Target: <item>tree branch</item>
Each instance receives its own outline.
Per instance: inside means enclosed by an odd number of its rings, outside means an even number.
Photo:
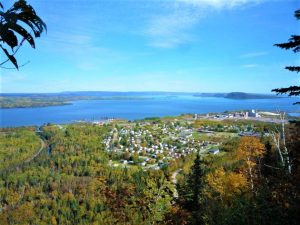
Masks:
[[[14,67],[6,67],[0,66],[1,69],[13,70],[17,69]],[[23,67],[31,62],[29,61],[28,61],[23,64],[19,66],[20,67],[18,68]]]

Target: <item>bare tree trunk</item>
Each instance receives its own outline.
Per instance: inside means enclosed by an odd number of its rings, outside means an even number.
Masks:
[[[251,189],[254,194],[254,185],[253,178],[252,169],[250,163],[250,159],[251,158],[247,157],[248,163],[247,162],[248,166],[249,174],[250,177]]]
[[[281,126],[281,130],[280,132],[277,128],[276,131],[277,132],[271,132],[271,135],[276,148],[279,154],[281,163],[283,167],[287,172],[289,174],[291,174],[291,170],[292,168],[289,156],[289,154],[288,150],[286,146],[285,127],[285,114],[284,112],[282,113],[278,113],[280,114]],[[281,143],[282,141],[282,145],[281,147]]]
[[[277,150],[279,154],[280,160],[283,167],[285,166],[284,158],[283,157],[280,147],[280,134],[274,133],[276,132],[271,132],[271,135],[273,139],[273,141]]]
[[[282,133],[283,149],[283,154],[286,162],[285,164],[287,167],[288,173],[291,174],[291,164],[290,162],[288,150],[286,146],[285,129],[285,122],[284,124],[285,113],[281,113],[283,114],[280,114],[281,124],[282,129]]]

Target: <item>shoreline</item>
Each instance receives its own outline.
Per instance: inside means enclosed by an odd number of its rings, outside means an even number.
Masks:
[[[24,127],[39,127],[47,124],[58,125],[62,125],[86,123],[98,125],[101,125],[115,121],[138,122],[143,122],[164,120],[173,119],[175,120],[184,118],[188,121],[204,120],[217,121],[215,122],[221,121],[219,122],[226,121],[231,121],[235,122],[240,121],[271,123],[277,124],[282,122],[278,115],[273,111],[268,112],[264,110],[260,111],[259,109],[257,112],[265,115],[270,115],[268,116],[251,117],[245,118],[240,116],[232,117],[230,116],[234,113],[242,112],[251,110],[238,110],[236,111],[227,111],[219,113],[218,112],[210,113],[194,114],[188,113],[179,115],[171,116],[150,117],[146,117],[141,119],[136,119],[132,120],[123,118],[110,117],[106,117],[102,119],[88,120],[89,119],[72,120],[65,122],[47,122],[40,124],[34,124],[10,126],[3,126],[0,122],[0,129],[4,129]],[[299,116],[290,116],[288,112],[284,122],[286,123],[291,120],[299,120],[300,118],[300,113],[296,112]],[[195,115],[198,117],[195,119]]]

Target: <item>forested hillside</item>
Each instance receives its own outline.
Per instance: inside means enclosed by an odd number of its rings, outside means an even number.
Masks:
[[[0,224],[191,224],[297,224],[299,217],[299,152],[299,127],[291,124],[287,130],[287,144],[293,165],[291,174],[280,163],[279,156],[270,136],[252,137],[222,136],[227,137],[220,145],[221,154],[202,154],[197,151],[190,155],[178,158],[169,163],[167,168],[157,170],[135,165],[115,165],[111,160],[113,155],[105,148],[104,141],[112,130],[125,124],[112,123],[101,126],[88,124],[54,125],[43,126],[37,134],[33,128],[1,129],[1,160],[6,164],[1,164],[0,199]],[[192,125],[196,130],[201,126],[213,126],[213,123],[194,121]],[[43,150],[31,161],[25,160],[40,149],[42,140],[45,144]],[[146,128],[154,130],[158,123],[163,125],[165,121],[155,121],[147,124]],[[7,153],[12,154],[11,161],[7,160]],[[211,139],[212,134],[206,136]]]

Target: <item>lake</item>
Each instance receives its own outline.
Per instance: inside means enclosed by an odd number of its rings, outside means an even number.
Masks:
[[[258,99],[236,100],[223,98],[207,97],[195,97],[191,95],[159,96],[147,96],[141,99],[105,100],[90,100],[74,101],[71,105],[44,107],[26,108],[0,109],[0,127],[10,127],[34,125],[41,125],[45,123],[71,123],[80,120],[100,120],[106,117],[113,118],[119,118],[131,120],[142,119],[148,117],[152,117],[175,116],[187,113],[198,114],[213,112],[220,112],[238,110],[246,110],[253,109],[273,111],[280,110],[297,114],[300,110],[300,106],[292,103],[298,100],[293,98]]]

